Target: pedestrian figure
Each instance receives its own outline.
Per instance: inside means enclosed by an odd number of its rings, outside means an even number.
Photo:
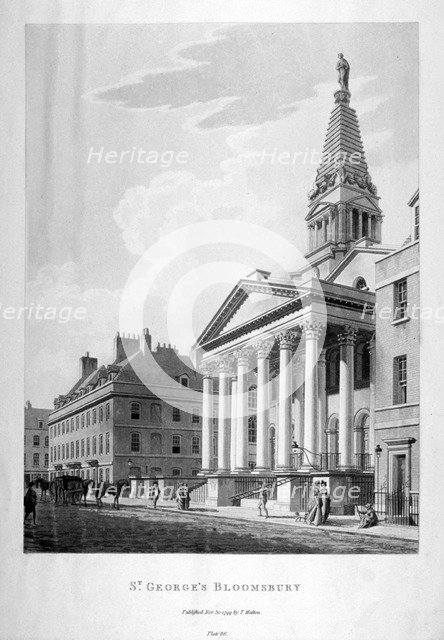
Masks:
[[[266,520],[269,516],[268,511],[266,506],[268,501],[268,492],[265,481],[263,482],[261,487],[259,491],[259,500],[258,505],[259,515],[261,518],[262,514],[262,509],[264,509]]]
[[[372,505],[369,503],[365,505],[365,510],[363,511],[357,510],[360,517],[360,522],[357,528],[369,528],[378,525],[378,518],[376,513]]]
[[[159,499],[160,495],[160,489],[157,481],[156,480],[153,484],[152,490],[153,504],[153,508],[156,509],[157,507],[157,503]]]
[[[179,510],[188,510],[190,502],[190,495],[187,483],[183,482],[178,488],[176,492],[176,499]]]
[[[24,505],[25,509],[24,522],[25,524],[27,519],[32,513],[33,517],[33,524],[36,525],[36,513],[37,495],[34,489],[33,490],[34,482],[29,482],[28,489],[24,497]]]
[[[316,480],[313,484],[312,492],[310,500],[308,505],[306,517],[306,522],[313,525],[318,526],[322,523],[323,516],[322,513],[322,507],[321,488],[320,481]]]
[[[328,518],[330,511],[330,506],[331,502],[330,495],[328,489],[327,482],[323,479],[320,484],[321,509],[322,521],[324,525]]]

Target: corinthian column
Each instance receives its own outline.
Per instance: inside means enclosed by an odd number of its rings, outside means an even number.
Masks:
[[[274,342],[270,340],[261,340],[254,345],[257,353],[257,454],[256,467],[254,473],[270,473],[269,448],[268,436],[269,420],[269,354]]]
[[[219,371],[219,384],[218,429],[218,473],[228,473],[230,470],[230,420],[231,416],[230,405],[230,390],[231,368],[231,358],[227,356],[218,359],[217,363]]]
[[[280,352],[279,392],[278,433],[277,463],[276,466],[276,471],[287,471],[291,470],[291,431],[292,409],[292,368],[291,364],[292,354],[292,350],[298,338],[298,333],[293,330],[288,330],[278,334],[277,338],[279,342]]]
[[[203,363],[201,370],[203,374],[203,400],[202,423],[202,473],[211,473],[213,464],[213,380],[212,376],[213,368],[209,363]]]
[[[236,449],[237,427],[237,377],[232,375],[231,384],[231,418],[230,441],[230,463],[231,471],[234,471],[236,464]]]
[[[354,347],[356,340],[357,330],[350,325],[346,325],[338,335],[340,347],[340,369],[339,392],[339,451],[341,455],[340,467],[349,468],[353,467],[353,437],[354,389]]]
[[[318,375],[317,362],[320,349],[319,346],[319,339],[322,333],[323,328],[320,323],[315,321],[311,322],[306,322],[303,327],[303,331],[305,339],[305,404],[304,427],[304,447],[313,454],[318,453],[317,448],[318,386]],[[304,467],[311,467],[309,460],[305,457]],[[317,457],[312,461],[316,463]],[[313,458],[312,454],[309,459]]]
[[[245,348],[238,350],[233,354],[237,360],[237,392],[236,407],[237,411],[236,430],[236,465],[234,471],[236,473],[245,473],[249,472],[248,465],[248,380],[249,358],[252,350]]]
[[[318,422],[317,443],[317,447],[316,451],[319,453],[327,452],[326,438],[327,406],[326,381],[326,352],[324,348],[318,358]]]

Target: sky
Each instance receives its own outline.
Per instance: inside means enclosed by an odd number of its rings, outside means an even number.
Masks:
[[[87,351],[105,364],[111,361],[113,336],[117,330],[139,333],[147,325],[156,341],[172,343],[187,351],[190,343],[178,329],[171,331],[165,319],[172,298],[176,316],[190,312],[195,336],[201,332],[239,277],[258,267],[278,273],[283,262],[248,243],[248,232],[239,239],[238,222],[261,226],[265,234],[277,234],[294,245],[294,261],[307,250],[307,194],[314,180],[317,165],[300,159],[322,149],[337,82],[336,57],[342,51],[350,64],[351,107],[357,110],[367,162],[384,213],[383,242],[400,246],[409,232],[409,199],[418,186],[418,48],[416,24],[354,24],[28,25],[26,35],[27,135],[27,304],[58,309],[55,319],[40,320],[32,313],[26,328],[26,396],[35,406],[51,407],[54,397],[67,391],[77,379],[78,358]],[[143,319],[119,320],[119,304],[131,272],[160,240],[170,246],[184,241],[182,231],[222,220],[233,230],[233,241],[200,243],[186,240],[156,278],[145,297]],[[280,153],[299,154],[294,162],[279,162]],[[61,320],[61,308],[73,308],[69,321]],[[188,277],[187,287],[175,293],[177,283]]]

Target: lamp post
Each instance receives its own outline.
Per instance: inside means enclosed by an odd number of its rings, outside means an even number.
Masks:
[[[377,490],[379,487],[379,471],[380,457],[382,450],[381,446],[378,444],[375,448],[375,454],[376,458],[375,461],[376,465],[375,472],[375,484]]]
[[[131,470],[133,463],[131,459],[128,459],[129,476],[130,478],[131,474]]]
[[[298,445],[296,441],[292,441],[292,452],[295,453],[299,450],[301,450],[302,451],[311,467],[317,471],[322,471],[322,463],[321,466],[316,466],[310,459],[307,454],[313,455],[311,456],[322,455],[313,452],[299,445]]]

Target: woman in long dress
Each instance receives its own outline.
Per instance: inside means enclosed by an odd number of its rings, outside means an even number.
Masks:
[[[321,507],[322,515],[322,525],[327,521],[330,511],[330,505],[331,501],[326,481],[322,480],[320,484]]]
[[[313,484],[312,493],[308,506],[306,518],[306,522],[313,525],[317,526],[322,523],[322,501],[320,491],[320,481],[316,480]]]

